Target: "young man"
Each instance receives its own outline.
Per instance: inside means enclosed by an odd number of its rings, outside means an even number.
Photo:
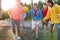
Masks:
[[[28,13],[29,14],[32,16],[32,31],[34,35],[35,33],[36,38],[38,38],[38,27],[40,20],[41,22],[42,16],[41,11],[38,7],[37,9],[38,6],[36,2],[35,4],[34,2],[33,7]]]
[[[42,11],[41,9],[42,13],[42,18],[44,18],[47,14],[48,10],[48,6],[45,2],[43,5]],[[44,22],[41,23],[43,23],[42,27],[43,25],[44,32],[46,32],[46,28],[48,25],[48,21],[50,20],[46,20],[45,24]]]
[[[24,15],[24,13],[22,7],[20,3],[20,0],[15,0],[16,2],[15,6],[9,9],[8,12],[9,15],[12,22],[12,25],[13,33],[17,35],[20,37],[22,37],[20,34],[20,22],[23,18],[20,17],[20,14]],[[16,30],[17,30],[17,31],[16,32]],[[17,33],[18,34],[16,34],[16,33]]]
[[[47,4],[52,8],[49,8],[47,15],[43,20],[48,20],[50,17],[51,21],[51,33],[53,31],[53,27],[55,24],[56,30],[57,35],[56,33],[57,37],[56,35],[57,39],[55,40],[59,40],[58,39],[60,40],[59,38],[58,35],[60,34],[59,29],[60,31],[60,7],[59,6],[54,4],[53,1],[49,0],[47,2]]]

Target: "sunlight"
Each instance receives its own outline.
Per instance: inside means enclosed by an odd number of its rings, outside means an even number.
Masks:
[[[8,9],[13,7],[15,4],[16,3],[15,0],[2,0],[1,7],[3,10],[8,10]],[[25,3],[30,4],[31,2],[31,0],[19,0],[24,4]],[[37,3],[41,0],[33,0],[33,3]],[[43,2],[45,1],[43,0],[42,0]]]
[[[1,8],[4,10],[7,10],[15,5],[16,1],[15,3],[15,0],[2,0]]]

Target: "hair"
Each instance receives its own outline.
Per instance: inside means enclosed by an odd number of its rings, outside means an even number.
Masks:
[[[53,7],[54,4],[52,0],[48,0],[47,2],[52,4]]]
[[[43,5],[49,6],[45,3]]]
[[[38,4],[36,3],[32,4],[35,6],[38,6]]]
[[[24,5],[22,4],[24,3],[20,2],[21,5]]]

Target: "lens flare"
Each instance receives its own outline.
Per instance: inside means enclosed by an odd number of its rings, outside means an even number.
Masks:
[[[9,10],[7,9],[12,8],[15,4],[16,3],[15,0],[2,0],[1,6],[2,10]]]

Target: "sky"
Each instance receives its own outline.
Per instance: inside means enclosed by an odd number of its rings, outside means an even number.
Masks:
[[[21,0],[21,2],[29,4],[30,2],[31,4],[31,0]],[[37,3],[41,0],[33,0],[33,3]],[[44,2],[44,0],[41,1]]]

